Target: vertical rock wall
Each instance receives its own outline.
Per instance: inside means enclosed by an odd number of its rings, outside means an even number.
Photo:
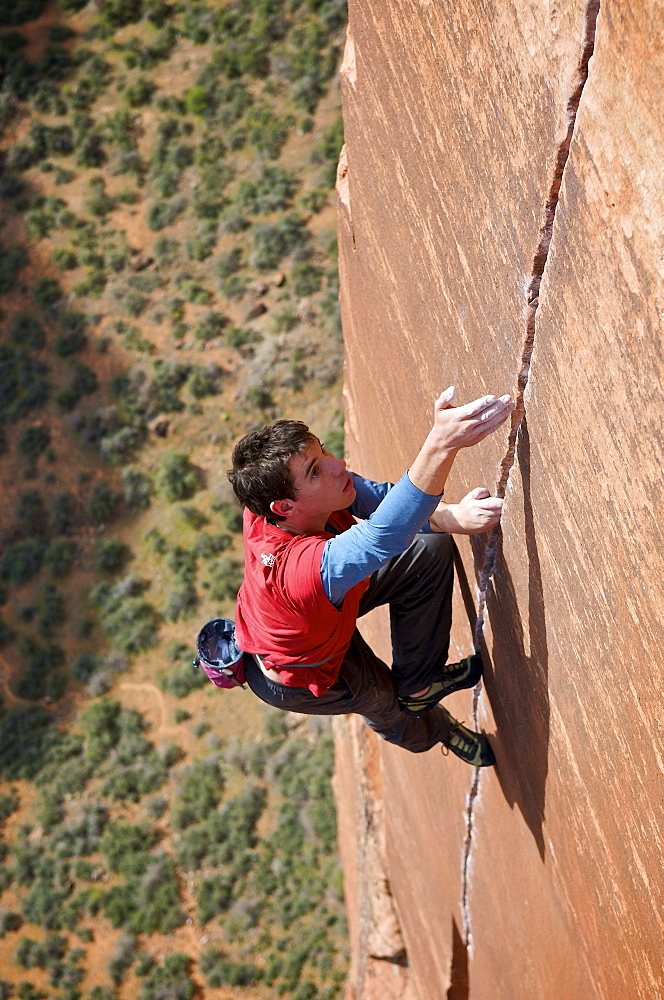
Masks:
[[[499,765],[480,772],[434,751],[415,757],[363,734],[359,720],[337,720],[339,806],[355,961],[348,996],[464,1000],[638,1000],[664,997],[662,650],[662,320],[664,316],[663,5],[655,0],[485,2],[473,0],[351,0],[349,38],[342,72],[346,142],[339,183],[342,308],[347,351],[347,446],[352,467],[376,479],[397,478],[412,459],[429,425],[432,401],[451,382],[462,400],[509,390],[520,398],[513,428],[459,456],[447,489],[451,501],[480,484],[506,495],[502,531],[493,538],[461,539],[452,654],[470,652],[475,632],[488,664],[482,693],[461,692],[446,702],[452,713],[491,733]],[[386,615],[375,615],[365,631],[389,663],[389,630]],[[382,924],[391,943],[375,949]]]

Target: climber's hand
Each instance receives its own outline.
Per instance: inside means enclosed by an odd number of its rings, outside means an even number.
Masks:
[[[497,398],[492,395],[484,396],[461,406],[454,406],[453,401],[456,391],[453,385],[441,394],[434,406],[434,422],[431,434],[437,448],[450,452],[473,446],[497,429],[508,417],[516,405],[509,394]]]
[[[477,534],[486,532],[499,523],[503,505],[503,500],[497,497],[492,497],[486,488],[476,488],[470,492],[457,504],[449,504],[441,503],[432,516],[429,523],[434,531],[462,534]]]

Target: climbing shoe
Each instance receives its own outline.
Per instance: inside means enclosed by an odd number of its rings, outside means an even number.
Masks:
[[[496,760],[488,740],[484,734],[474,732],[459,722],[450,717],[450,731],[446,739],[442,741],[441,750],[446,757],[450,751],[469,764],[482,767],[495,765]]]
[[[407,714],[418,717],[436,705],[441,699],[457,690],[474,687],[481,677],[483,670],[482,656],[478,653],[474,653],[458,663],[448,664],[441,669],[440,676],[432,683],[429,691],[424,695],[417,697],[399,697],[398,700],[402,711]]]

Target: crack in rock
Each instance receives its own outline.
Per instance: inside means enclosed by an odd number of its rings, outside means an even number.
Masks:
[[[544,209],[543,219],[535,251],[531,276],[526,295],[527,302],[526,333],[523,347],[515,397],[516,405],[512,415],[506,451],[501,463],[495,495],[504,499],[509,476],[515,460],[516,444],[519,430],[525,416],[524,395],[528,383],[535,340],[537,310],[539,305],[539,291],[548,256],[564,170],[567,162],[581,96],[588,77],[589,61],[593,53],[597,18],[600,7],[600,0],[590,0],[586,8],[585,31],[577,83],[566,104],[567,128],[565,137],[558,150],[552,182]],[[487,591],[494,568],[499,526],[492,530],[484,552],[483,563],[478,575],[479,594],[477,616],[475,627],[475,648],[479,650],[483,635]]]
[[[536,331],[536,316],[539,303],[539,292],[549,253],[561,185],[575,127],[577,113],[584,87],[588,78],[589,62],[594,50],[597,17],[600,9],[600,0],[589,0],[586,8],[583,47],[579,65],[577,83],[566,104],[567,128],[565,137],[559,147],[551,185],[545,206],[526,296],[527,303],[526,330],[515,396],[516,405],[512,415],[506,450],[500,466],[495,495],[504,498],[510,473],[515,461],[517,437],[525,415],[524,397],[529,378]],[[466,948],[472,955],[472,933],[469,903],[469,881],[474,825],[474,811],[480,788],[481,768],[477,767],[467,800],[466,823],[462,869],[462,898],[461,902]],[[500,526],[496,526],[491,532],[484,549],[483,562],[478,574],[478,603],[474,634],[475,649],[479,651],[484,637],[487,592],[494,569],[499,537]],[[481,680],[474,690],[472,715],[475,731],[479,728],[478,709],[482,686]]]

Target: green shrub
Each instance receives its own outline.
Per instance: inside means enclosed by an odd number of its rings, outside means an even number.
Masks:
[[[22,535],[43,534],[47,529],[47,521],[46,508],[40,493],[34,490],[23,491],[19,496],[16,511],[18,521]]]
[[[198,491],[200,482],[199,473],[186,456],[178,452],[172,450],[165,453],[155,476],[157,489],[171,502],[189,499]]]
[[[263,976],[261,969],[254,964],[242,962],[238,964],[226,957],[222,951],[216,948],[208,948],[201,957],[200,966],[206,977],[208,985],[212,988],[218,988],[224,986],[256,986],[261,980]]]
[[[70,538],[53,538],[48,544],[44,553],[44,566],[53,578],[60,580],[70,573],[78,554],[78,546]]]
[[[170,592],[166,604],[164,611],[165,617],[170,621],[177,621],[189,618],[196,611],[198,604],[198,596],[195,588],[192,584],[184,583]]]
[[[205,343],[222,335],[224,328],[228,323],[227,317],[218,312],[209,312],[203,318],[197,326],[195,332],[196,339]]]
[[[50,634],[53,629],[67,620],[66,603],[62,594],[51,584],[47,584],[43,589],[40,595],[39,608],[39,614],[37,622],[41,634]]]
[[[149,228],[154,231],[158,231],[172,224],[175,220],[187,208],[187,200],[181,195],[177,195],[169,201],[153,202],[147,210],[146,219]]]
[[[117,512],[119,499],[118,495],[108,483],[102,479],[95,483],[87,499],[85,506],[85,511],[89,518],[96,524],[103,524],[113,519]]]
[[[107,572],[112,573],[120,571],[125,567],[132,555],[131,550],[126,544],[117,539],[106,538],[108,539],[101,539],[97,542],[93,556],[93,565],[98,572]]]
[[[0,295],[5,295],[14,288],[19,274],[28,262],[28,255],[24,247],[20,246],[14,246],[8,247],[0,243]]]
[[[323,269],[309,262],[303,262],[294,266],[292,270],[291,277],[294,291],[297,296],[309,296],[314,294],[319,291],[322,283]]]
[[[151,80],[144,77],[139,77],[124,89],[124,98],[131,108],[135,108],[143,106],[150,103],[153,95],[157,88],[155,83]]]
[[[138,468],[128,467],[122,470],[122,481],[124,492],[124,503],[127,508],[135,510],[146,510],[150,505],[153,485],[150,477]]]
[[[299,181],[292,172],[277,166],[268,166],[263,168],[259,177],[255,180],[244,179],[238,185],[234,199],[237,204],[252,214],[266,214],[287,208],[290,204],[293,196],[299,185]]]
[[[188,663],[177,664],[160,673],[159,678],[159,685],[163,691],[178,698],[185,698],[194,690],[205,686],[208,682],[207,677],[201,669],[195,669],[191,664],[192,654],[188,651]]]
[[[72,530],[75,524],[76,512],[76,501],[73,495],[69,491],[54,494],[49,503],[49,526],[52,531],[57,534],[66,534]]]
[[[50,386],[46,376],[49,370],[44,364],[33,357],[23,346],[14,348],[0,342],[0,397],[2,404],[0,411],[0,422],[13,422],[27,416],[34,416],[34,411],[45,405],[50,395]]]
[[[56,393],[55,400],[60,407],[67,412],[71,412],[85,395],[90,395],[98,389],[98,381],[95,372],[78,360],[74,360],[71,364],[71,379],[68,385]]]
[[[59,270],[70,270],[75,269],[78,265],[78,259],[75,252],[69,249],[57,247],[52,252],[52,259],[54,263]]]
[[[289,115],[282,118],[276,115],[268,105],[260,104],[250,108],[245,117],[245,125],[249,140],[256,147],[257,151],[272,159],[277,159],[288,137],[289,131],[295,124],[294,118]]]
[[[233,556],[225,555],[210,566],[210,581],[209,596],[211,600],[216,601],[233,600],[236,596],[242,581],[242,567],[239,561]]]
[[[197,914],[197,919],[200,924],[204,924],[217,915],[227,910],[233,899],[233,883],[227,874],[202,879],[196,890]]]
[[[234,247],[219,256],[212,266],[213,273],[222,280],[236,273],[242,266],[242,249],[239,247]]]
[[[43,540],[33,538],[25,541],[17,542],[7,546],[0,557],[0,580],[18,585],[26,583],[39,572],[44,558],[44,549]]]
[[[19,312],[13,318],[10,327],[10,335],[12,339],[16,344],[26,346],[36,350],[40,350],[45,346],[46,340],[46,335],[44,329],[38,321],[33,318],[30,314]]]
[[[142,596],[147,585],[129,576],[112,586],[104,581],[91,589],[89,596],[91,603],[99,610],[102,626],[118,650],[125,654],[139,653],[153,646],[156,642],[158,634],[159,617],[155,609]]]
[[[16,633],[14,629],[9,626],[6,622],[0,618],[0,650],[11,644],[16,637]]]
[[[18,696],[30,700],[38,700],[47,696],[56,699],[62,694],[64,687],[64,677],[55,671],[64,664],[64,653],[60,647],[51,643],[43,646],[31,636],[23,636],[18,645],[18,652],[24,669],[16,682],[15,691]]]
[[[254,227],[252,238],[254,250],[251,260],[252,264],[260,270],[269,270],[276,267],[283,257],[289,254],[297,248],[305,246],[311,238],[303,220],[293,215],[288,215],[275,224],[261,224]]]
[[[91,652],[83,652],[76,657],[72,662],[71,669],[72,676],[77,683],[83,684],[87,684],[91,678],[99,669],[101,665],[100,658],[95,654]]]
[[[20,804],[20,797],[16,788],[10,787],[6,792],[0,793],[0,824],[3,824],[9,816],[17,810]]]
[[[237,234],[246,230],[250,225],[250,223],[244,214],[235,208],[231,207],[222,213],[220,220],[220,230],[222,233]]]
[[[153,966],[147,973],[144,984],[136,1000],[158,1000],[158,998],[175,998],[175,1000],[192,1000],[196,992],[196,984],[189,974],[192,959],[187,955],[177,952],[165,957],[161,966]]]
[[[51,717],[47,711],[39,705],[19,708],[0,717],[0,773],[6,780],[33,779],[44,766],[50,754],[54,752],[61,739],[56,729],[51,726]]]
[[[174,827],[181,830],[205,819],[219,804],[224,785],[224,780],[218,761],[214,758],[196,760],[184,770],[181,779],[171,813],[171,822]]]
[[[34,289],[34,298],[38,305],[45,311],[53,311],[63,296],[63,291],[56,279],[50,278],[43,278],[38,281]]]
[[[231,347],[241,352],[248,349],[250,351],[254,344],[260,342],[263,338],[259,331],[249,328],[232,327],[226,331],[225,336],[226,343]]]
[[[201,399],[209,396],[218,394],[222,389],[221,381],[223,373],[221,368],[215,363],[212,363],[204,369],[200,368],[195,368],[191,373],[187,381],[187,388],[191,395],[196,399]]]
[[[104,856],[111,871],[123,875],[128,878],[139,877],[145,873],[154,859],[150,852],[157,842],[157,833],[142,824],[123,824],[116,822],[107,826],[100,841],[100,849]]]
[[[340,115],[331,126],[324,132],[320,142],[316,146],[311,155],[311,162],[325,165],[321,178],[328,188],[334,187],[336,176],[336,170],[340,152],[344,142],[343,127],[343,120]]]
[[[30,462],[34,462],[50,447],[51,441],[50,431],[45,427],[38,425],[26,427],[19,437],[18,442],[18,449]]]
[[[207,92],[203,87],[195,86],[188,89],[184,94],[185,108],[188,113],[200,116],[204,115],[209,106],[209,101]]]

